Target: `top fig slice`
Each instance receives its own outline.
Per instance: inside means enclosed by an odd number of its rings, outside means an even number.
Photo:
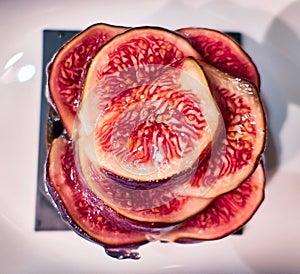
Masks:
[[[75,116],[81,99],[82,88],[86,72],[93,57],[104,44],[114,36],[119,33],[124,31],[126,28],[108,25],[106,24],[95,24],[75,36],[62,47],[57,53],[49,65],[48,72],[49,101],[52,103],[59,114],[63,124],[63,125],[70,137],[72,134]]]
[[[214,66],[222,71],[237,77],[245,79],[251,82],[259,89],[260,87],[260,77],[256,66],[250,57],[237,42],[228,35],[222,32],[216,30],[205,28],[183,28],[176,31],[188,39],[202,57],[204,61]]]
[[[98,167],[121,178],[142,182],[157,181],[163,180],[190,169],[200,157],[202,152],[210,143],[218,127],[220,117],[203,72],[195,59],[185,57],[190,56],[199,59],[199,55],[185,38],[164,29],[147,27],[131,29],[117,36],[104,46],[95,56],[87,73],[82,101],[78,115],[78,126],[79,150],[83,148]]]

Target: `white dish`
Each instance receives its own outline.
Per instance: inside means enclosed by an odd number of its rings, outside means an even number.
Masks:
[[[0,27],[2,38],[0,65],[0,112],[1,116],[0,159],[1,180],[0,205],[0,264],[2,273],[268,273],[300,273],[298,250],[300,245],[299,231],[300,227],[299,209],[300,171],[298,167],[300,163],[299,129],[300,97],[298,93],[300,32],[298,17],[300,13],[300,3],[292,1],[242,1],[210,1],[206,0],[172,1],[86,1],[82,2],[60,1],[26,1],[0,2],[1,22]],[[153,25],[163,26],[173,29],[190,26],[208,27],[226,31],[235,31],[243,33],[243,46],[253,58],[260,70],[262,82],[262,96],[268,113],[269,127],[268,144],[266,152],[267,181],[265,201],[248,224],[242,236],[232,236],[216,241],[190,245],[152,243],[140,248],[142,258],[137,261],[118,261],[107,256],[102,248],[82,239],[70,231],[34,231],[37,175],[42,66],[42,33],[44,29],[83,29],[96,22],[102,22],[124,26]]]

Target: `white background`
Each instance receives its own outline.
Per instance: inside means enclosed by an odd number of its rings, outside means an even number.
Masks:
[[[199,0],[105,1],[64,1],[13,0],[0,2],[0,31],[1,35],[0,58],[0,248],[0,273],[300,273],[300,145],[300,42],[300,1],[279,0],[219,1]],[[142,259],[138,261],[119,261],[106,256],[102,248],[84,240],[71,232],[34,232],[34,221],[37,168],[42,65],[42,29],[83,29],[96,22],[127,26],[150,25],[158,25],[173,29],[192,26],[215,28],[221,30],[243,32],[244,47],[256,62],[261,74],[263,99],[268,113],[269,127],[268,147],[266,152],[267,174],[266,199],[247,227],[243,236],[232,236],[221,240],[193,245],[164,244],[152,243],[140,248]],[[28,79],[21,79],[23,67],[30,69]],[[19,60],[13,64],[7,63],[9,59],[19,53]]]

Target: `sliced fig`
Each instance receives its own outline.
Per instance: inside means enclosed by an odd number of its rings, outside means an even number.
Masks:
[[[118,35],[103,47],[94,58],[88,71],[85,81],[82,103],[78,114],[81,132],[76,134],[89,136],[95,130],[97,157],[101,168],[120,177],[141,181],[153,181],[165,179],[187,168],[194,163],[202,148],[208,144],[205,135],[214,135],[206,131],[202,111],[196,111],[195,105],[199,104],[199,95],[189,91],[177,93],[174,86],[183,84],[190,89],[187,79],[177,79],[178,72],[171,69],[177,66],[187,56],[201,57],[191,46],[187,40],[173,32],[160,28],[133,28],[119,35]],[[171,123],[167,119],[175,119],[174,125],[179,123],[176,119],[193,119],[193,124],[188,121],[192,128],[182,134],[190,133],[195,126],[199,127],[196,137],[202,126],[203,143],[195,142],[191,145],[187,136],[180,139],[180,135],[171,128]],[[188,151],[188,157],[193,158],[186,163],[181,160],[181,155]],[[207,89],[207,84],[202,72],[198,72],[199,77],[205,80],[201,85]],[[178,111],[177,116],[169,117],[171,112]],[[186,151],[179,146],[186,146]],[[196,67],[195,61],[190,61]],[[164,139],[167,134],[169,140]],[[200,94],[209,93],[200,91]],[[178,169],[178,164],[183,165]],[[96,96],[96,107],[94,102]]]
[[[94,56],[101,47],[110,39],[117,34],[125,30],[125,28],[103,24],[95,24],[81,32],[64,45],[58,52],[49,66],[48,83],[49,91],[51,96],[49,99],[54,105],[60,116],[63,124],[69,136],[73,135],[72,134],[74,120],[81,97],[83,82],[88,67]]]
[[[81,236],[87,239],[98,242],[106,246],[119,246],[136,244],[146,242],[145,231],[138,231],[144,229],[138,229],[136,224],[135,229],[127,223],[125,225],[118,215],[111,210],[100,200],[93,196],[93,193],[87,189],[75,167],[74,162],[74,156],[72,147],[72,143],[62,136],[53,141],[49,154],[46,169],[47,178],[46,182],[48,191],[59,210],[61,215],[70,227]],[[152,230],[146,229],[150,234]],[[127,229],[121,228],[124,225]],[[122,222],[121,227],[118,223]]]
[[[266,132],[266,125],[264,109],[256,87],[251,83],[223,72],[210,65],[202,63],[202,66],[205,72],[215,99],[218,105],[223,117],[225,128],[225,134],[220,134],[212,145],[212,150],[208,160],[198,168],[196,173],[190,185],[185,191],[185,195],[194,195],[206,197],[215,197],[231,190],[235,188],[251,174],[255,168],[263,152],[265,146]]]
[[[132,184],[137,181],[136,186],[153,182],[160,182],[189,169],[199,160],[203,151],[211,142],[218,128],[220,116],[202,70],[195,60],[191,58],[187,58],[175,67],[161,67],[155,66],[155,70],[160,70],[162,74],[150,84],[143,85],[120,92],[111,98],[104,89],[98,88],[83,99],[78,116],[78,138],[76,142],[78,149],[82,148],[96,166],[110,174],[115,174],[119,181],[128,181]],[[87,124],[96,125],[92,128],[93,134],[86,132]],[[114,83],[121,81],[115,74]],[[135,67],[130,73],[136,74],[137,70]],[[81,159],[80,164],[85,165]]]
[[[98,24],[87,29],[69,42],[58,52],[49,68],[49,84],[50,96],[66,130],[66,134],[51,136],[51,144],[46,166],[46,182],[47,190],[66,223],[80,236],[104,246],[108,255],[119,258],[138,258],[138,253],[131,250],[151,240],[174,241],[183,243],[217,239],[235,232],[248,221],[262,202],[264,195],[264,168],[260,161],[265,143],[266,127],[265,114],[258,92],[260,81],[256,67],[248,55],[232,40],[222,33],[210,29],[188,28],[173,32],[162,28],[142,27],[128,29],[102,24]]]
[[[212,240],[224,237],[236,231],[244,225],[254,214],[264,198],[264,188],[265,178],[263,165],[260,163],[253,174],[236,189],[231,192],[218,197],[204,210],[172,230],[163,235],[162,239],[168,241],[175,241],[184,243],[189,242],[195,242],[203,240]]]
[[[187,177],[191,178],[191,170],[202,155],[203,150],[210,144],[219,124],[219,112],[212,97],[202,70],[196,61],[190,57],[183,60],[175,59],[176,64],[164,66],[157,64],[138,64],[124,69],[128,80],[142,74],[146,80],[135,84],[131,83],[134,87],[129,86],[123,91],[124,79],[121,74],[122,70],[100,77],[96,83],[96,88],[89,90],[83,98],[78,114],[77,129],[77,136],[75,142],[80,168],[89,187],[106,203],[120,213],[135,220],[155,222],[176,222],[181,221],[197,212],[207,205],[208,198],[204,203],[198,199],[178,196],[183,190],[188,179],[181,175],[188,171]],[[85,85],[89,86],[89,75],[100,75],[100,66],[108,54],[111,43],[113,51],[119,47],[123,50],[132,44],[132,31],[127,31],[112,40],[101,49],[96,56],[88,72]],[[162,40],[165,30],[147,29],[134,30],[134,39],[138,39],[140,34],[145,42],[148,35],[153,48],[157,47],[153,38],[154,34]],[[155,188],[139,187],[139,184],[150,184]],[[190,45],[183,39],[182,43],[189,49]],[[177,40],[177,36],[173,37],[167,32],[167,36]],[[186,210],[193,204],[193,209]],[[120,40],[118,45],[116,39]]]
[[[204,28],[182,28],[177,31],[189,39],[191,43],[197,50],[206,62],[225,72],[237,77],[243,78],[255,84],[257,88],[260,88],[260,77],[256,66],[250,57],[240,46],[235,40],[228,35],[222,32],[216,30]]]

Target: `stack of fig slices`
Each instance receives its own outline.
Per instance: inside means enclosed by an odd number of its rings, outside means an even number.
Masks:
[[[48,69],[49,102],[58,114],[64,127],[63,134],[52,141],[49,150],[46,167],[46,184],[47,190],[65,222],[81,236],[104,246],[107,254],[119,258],[139,258],[138,252],[132,251],[139,246],[152,240],[173,241],[182,243],[216,239],[229,235],[243,226],[252,216],[263,200],[265,177],[261,158],[265,146],[266,120],[259,92],[260,80],[255,64],[239,45],[228,36],[215,30],[200,28],[188,28],[172,31],[157,27],[144,27],[126,28],[97,23],[78,34],[61,48],[54,57]]]

